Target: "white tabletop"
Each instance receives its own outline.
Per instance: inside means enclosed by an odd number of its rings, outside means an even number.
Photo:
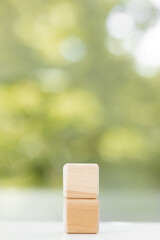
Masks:
[[[160,240],[160,223],[140,223],[118,222],[100,222],[100,232],[97,234],[68,234],[64,233],[63,228],[63,224],[60,222],[0,222],[0,239],[3,240],[61,240],[59,239],[66,240],[70,240],[74,239],[79,240],[83,239],[100,240],[156,240]]]

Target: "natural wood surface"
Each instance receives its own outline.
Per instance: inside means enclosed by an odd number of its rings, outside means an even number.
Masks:
[[[64,197],[69,198],[97,198],[99,194],[99,168],[97,164],[65,164],[63,170],[63,185]]]
[[[65,229],[66,233],[98,233],[99,229],[99,201],[96,199],[66,199],[64,200],[65,210],[65,214],[64,218],[65,224]]]

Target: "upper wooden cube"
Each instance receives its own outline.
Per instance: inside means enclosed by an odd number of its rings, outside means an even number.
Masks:
[[[64,197],[69,198],[97,198],[99,194],[99,168],[97,164],[79,164],[75,163],[77,164],[65,164],[63,168],[63,189]]]

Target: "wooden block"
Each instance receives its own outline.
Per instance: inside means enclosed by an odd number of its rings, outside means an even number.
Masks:
[[[99,194],[99,168],[97,164],[65,164],[63,170],[63,191],[64,197],[69,198],[97,198]]]
[[[65,214],[64,218],[65,224],[65,229],[66,233],[98,233],[99,229],[99,200],[95,199],[66,199],[64,200]]]

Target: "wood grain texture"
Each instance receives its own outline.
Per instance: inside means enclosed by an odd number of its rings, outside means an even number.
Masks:
[[[96,199],[66,199],[64,200],[65,214],[64,218],[65,224],[65,229],[66,233],[98,233],[99,229],[99,201]]]
[[[67,198],[97,198],[99,194],[99,168],[97,164],[65,164],[63,170],[63,189],[64,197]]]

